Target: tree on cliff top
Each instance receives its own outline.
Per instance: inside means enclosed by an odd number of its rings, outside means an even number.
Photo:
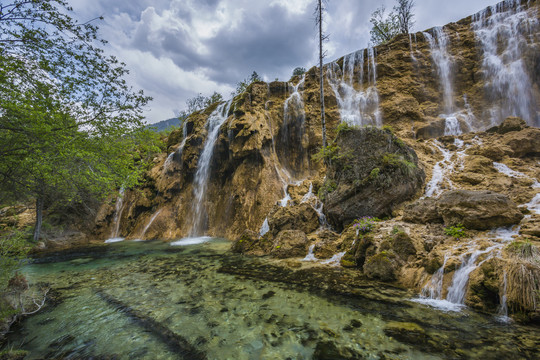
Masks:
[[[375,45],[383,44],[393,39],[398,33],[408,34],[411,28],[414,24],[413,20],[414,16],[413,9],[415,5],[414,0],[396,0],[397,4],[389,14],[385,17],[385,9],[384,5],[376,9],[371,15],[370,21],[372,25],[371,33],[371,42]]]
[[[156,150],[149,138],[151,132],[143,130],[142,109],[150,99],[140,91],[135,93],[123,78],[127,73],[125,65],[113,57],[106,56],[101,48],[105,41],[99,39],[94,21],[79,23],[70,16],[72,9],[64,0],[15,0],[0,5],[0,115],[0,202],[34,200],[36,205],[35,241],[39,238],[44,207],[57,202],[84,204],[88,197],[104,196],[122,183],[127,187],[136,183],[141,170],[146,150]]]

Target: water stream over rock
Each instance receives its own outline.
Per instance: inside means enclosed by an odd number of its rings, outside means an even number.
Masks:
[[[232,101],[230,101],[220,104],[208,118],[207,123],[207,129],[208,133],[204,145],[203,149],[200,155],[194,180],[194,199],[192,221],[192,227],[190,233],[191,236],[199,236],[204,234],[207,226],[207,221],[206,210],[204,204],[210,173],[211,161],[216,140],[221,126],[227,119]]]
[[[327,70],[327,76],[336,97],[340,114],[341,120],[342,121],[352,126],[363,126],[367,125],[382,126],[382,120],[379,108],[379,97],[376,85],[376,80],[377,76],[376,69],[376,54],[375,49],[370,47],[350,54],[345,56],[343,60],[343,70],[335,62],[328,65]],[[364,75],[364,63],[367,63],[367,76]],[[364,52],[367,52],[367,59],[364,58]]]

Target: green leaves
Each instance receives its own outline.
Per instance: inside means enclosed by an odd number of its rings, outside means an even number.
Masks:
[[[70,16],[71,9],[64,0],[13,0],[8,4],[0,4],[0,201],[19,201],[39,198],[45,200],[46,205],[85,202],[89,197],[100,199],[121,185],[128,187],[135,185],[143,171],[147,169],[151,153],[159,150],[159,140],[143,129],[142,110],[150,99],[142,91],[136,92],[127,84],[124,78],[128,71],[115,57],[108,57],[100,47],[106,42],[98,38],[95,22],[79,23]]]

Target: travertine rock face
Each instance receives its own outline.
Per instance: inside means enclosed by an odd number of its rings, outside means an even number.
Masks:
[[[317,212],[313,208],[313,207],[306,203],[302,203],[302,204],[285,207],[277,207],[273,209],[269,215],[268,220],[270,231],[274,236],[284,230],[301,230],[307,234],[311,233],[319,228],[319,220]]]
[[[486,230],[513,225],[519,223],[524,216],[519,210],[515,203],[510,200],[508,196],[490,191],[451,190],[443,193],[440,198],[436,199],[428,198],[420,200],[408,206],[404,211],[403,220],[417,223],[439,223],[444,222],[445,225],[450,226],[461,224],[467,228],[479,230]]]
[[[523,214],[519,211],[516,205],[507,196],[489,191],[478,191],[456,190],[445,192],[438,201],[438,211],[447,226],[461,224],[470,229],[485,230],[517,224],[523,218]]]
[[[329,159],[329,163],[325,186],[324,211],[330,223],[339,230],[361,216],[371,216],[382,217],[391,215],[393,208],[406,200],[411,199],[421,188],[426,175],[418,166],[418,161],[414,150],[390,133],[386,131],[373,128],[342,130],[333,145],[333,149]]]

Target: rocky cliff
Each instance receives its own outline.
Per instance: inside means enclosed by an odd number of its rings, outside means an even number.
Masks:
[[[411,288],[434,290],[427,298],[442,300],[453,294],[451,284],[465,263],[472,266],[466,276],[472,275],[465,298],[455,299],[454,304],[466,304],[493,312],[501,303],[508,279],[513,278],[514,298],[506,297],[512,306],[534,313],[537,309],[532,300],[522,298],[516,278],[540,279],[534,256],[516,259],[516,253],[506,249],[506,241],[529,243],[539,239],[540,123],[540,34],[538,1],[509,0],[457,22],[408,36],[398,36],[388,44],[355,52],[326,65],[324,83],[329,150],[321,153],[320,99],[318,70],[312,67],[303,77],[293,77],[290,82],[254,83],[243,93],[225,103],[217,104],[191,115],[180,129],[169,135],[168,152],[157,156],[142,188],[127,190],[101,208],[96,220],[96,235],[101,238],[162,239],[209,235],[236,239],[236,251],[285,257],[306,255],[310,248],[314,259],[340,255],[335,262],[354,267],[375,279],[398,282]],[[366,233],[359,231],[362,216],[385,217]],[[503,234],[496,228],[517,225]],[[515,262],[532,271],[512,267]],[[458,232],[464,225],[466,236]]]

